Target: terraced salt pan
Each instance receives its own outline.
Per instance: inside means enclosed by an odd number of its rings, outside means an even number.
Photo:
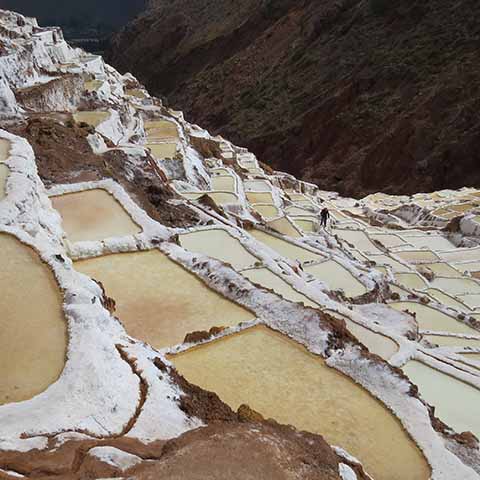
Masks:
[[[475,272],[479,272],[480,270],[480,261],[477,262],[459,263],[454,264],[455,267],[457,271],[462,272],[469,272],[467,273]],[[447,276],[449,275],[444,275]]]
[[[208,195],[216,204],[221,206],[231,204],[238,204],[239,200],[237,196],[233,193],[223,192],[209,192]]]
[[[254,210],[265,218],[272,218],[278,216],[280,213],[277,207],[273,205],[267,205],[255,204],[251,206]]]
[[[142,90],[138,89],[128,89],[125,91],[126,95],[134,97],[141,99],[145,99],[146,97],[145,93]]]
[[[97,241],[112,237],[132,235],[141,232],[140,227],[134,223],[122,206],[106,191],[102,189],[95,189],[57,196],[51,198],[53,206],[62,216],[62,224],[68,238],[71,242],[86,241]]]
[[[422,264],[420,268],[427,268],[433,272],[435,276],[454,277],[460,277],[461,273],[456,269],[447,263],[441,262],[433,263]]]
[[[480,294],[474,294],[470,295],[463,295],[459,297],[463,302],[473,309],[478,308],[480,307]]]
[[[294,261],[298,261],[302,263],[309,261],[319,261],[324,260],[324,257],[320,254],[315,253],[311,251],[300,247],[292,243],[259,230],[254,229],[248,232],[257,240],[263,243],[275,251],[280,255]]]
[[[327,260],[327,261],[314,265],[308,265],[304,267],[304,270],[312,275],[317,279],[323,282],[328,286],[330,290],[343,290],[346,296],[353,298],[365,294],[367,291],[366,287],[358,280],[346,269],[341,265],[333,260]]]
[[[245,180],[244,183],[244,189],[253,192],[266,192],[271,191],[271,187],[270,183],[264,180]]]
[[[337,312],[325,310],[325,312],[335,317],[345,321],[348,330],[364,345],[368,348],[370,352],[374,353],[387,361],[396,353],[398,352],[398,346],[394,341],[363,326],[353,321],[347,317]]]
[[[168,158],[172,159],[176,156],[177,150],[177,143],[150,143],[146,145],[150,150],[153,156],[158,159],[162,160]]]
[[[440,252],[439,255],[443,260],[449,263],[456,262],[480,262],[480,246],[475,248],[463,249],[457,249],[450,251]]]
[[[299,429],[322,434],[330,444],[339,445],[360,460],[371,475],[377,480],[427,480],[430,474],[429,467],[419,450],[405,432],[395,417],[366,391],[344,375],[326,365],[323,359],[310,353],[303,347],[282,335],[260,326],[187,351],[171,358],[179,372],[191,382],[216,393],[235,410],[244,402],[267,418],[273,418],[281,423],[294,425]]]
[[[211,178],[212,186],[212,190],[235,192],[236,190],[236,183],[234,178],[230,175],[226,175],[222,176],[215,176]]]
[[[395,260],[391,257],[387,255],[382,254],[380,255],[370,255],[368,259],[375,261],[377,264],[390,266],[394,272],[405,272],[409,270],[408,267]]]
[[[297,291],[281,278],[266,268],[261,268],[242,271],[242,275],[254,283],[255,283],[273,291],[284,298],[293,302],[298,302],[317,309],[319,305],[312,301],[307,297]]]
[[[418,274],[414,273],[395,273],[394,276],[396,281],[403,286],[410,289],[423,290],[428,287],[428,285],[424,278]]]
[[[428,288],[425,292],[431,297],[440,303],[453,308],[457,309],[461,311],[467,311],[471,309],[467,305],[463,303],[458,299],[447,294],[440,290],[433,288]]]
[[[294,220],[295,225],[301,230],[306,233],[312,233],[316,232],[316,226],[317,224],[316,220],[313,220],[296,218]]]
[[[271,193],[269,192],[246,192],[246,196],[249,203],[251,204],[262,203],[269,204],[273,204],[273,198]]]
[[[334,234],[338,235],[342,239],[355,246],[354,247],[362,252],[369,254],[380,254],[382,253],[373,243],[363,231],[357,230],[350,230],[334,229]]]
[[[117,254],[76,262],[74,267],[81,272],[102,282],[106,290],[107,295],[115,299],[117,308],[116,313],[131,336],[142,340],[157,348],[169,346],[181,343],[188,332],[207,330],[214,326],[234,326],[241,322],[250,320],[254,317],[252,313],[217,294],[198,279],[157,250],[145,252]]]
[[[26,400],[40,393],[57,380],[63,369],[66,358],[67,338],[66,324],[62,310],[62,298],[53,274],[32,249],[24,245],[12,236],[0,233],[0,248],[2,259],[2,266],[0,270],[0,379],[0,404]]]
[[[286,213],[291,216],[299,215],[300,216],[305,215],[309,215],[313,212],[312,211],[307,209],[295,206],[291,206],[286,209],[285,210]]]
[[[149,141],[157,140],[161,140],[173,138],[178,138],[178,131],[176,125],[172,122],[165,120],[156,120],[154,121],[149,121],[145,122],[145,130]]]
[[[472,279],[463,277],[464,278],[458,278],[438,277],[433,279],[431,283],[432,287],[436,288],[441,289],[452,295],[480,294],[480,283]]]
[[[242,269],[253,266],[259,260],[247,251],[239,241],[223,230],[217,229],[200,231],[184,234],[179,237],[181,246],[186,249],[192,252],[200,253],[217,259],[224,262],[229,263],[238,269]]]
[[[369,235],[370,239],[378,241],[383,244],[387,248],[392,248],[404,245],[408,243],[399,236],[392,234],[381,234],[371,233]]]
[[[397,302],[389,304],[389,306],[399,311],[408,311],[416,314],[416,320],[420,330],[440,332],[449,332],[454,334],[479,335],[479,331],[472,328],[463,323],[460,322],[453,317],[429,306],[414,302],[406,301],[402,302]]]
[[[407,262],[415,264],[418,263],[433,263],[438,262],[439,258],[434,252],[427,250],[403,250],[395,253],[398,257]]]
[[[430,343],[435,344],[441,347],[469,347],[480,348],[480,339],[477,340],[458,337],[447,336],[431,335],[425,335],[422,337],[430,342]],[[477,334],[480,337],[480,330]]]
[[[473,387],[444,373],[430,367],[419,361],[410,361],[402,368],[408,377],[419,387],[420,394],[427,402],[435,407],[435,415],[452,428],[459,433],[466,431],[470,431],[480,438],[480,415],[478,415],[478,406],[480,403],[480,391]]]
[[[8,178],[10,172],[9,168],[5,165],[4,164],[0,164],[0,201],[5,198],[6,194],[6,186]]]
[[[291,223],[287,217],[284,217],[267,222],[267,225],[274,230],[284,235],[289,236],[293,238],[298,238],[302,236],[298,229]]]
[[[8,160],[11,146],[9,141],[4,139],[0,139],[0,163],[5,161]]]
[[[466,359],[476,361],[480,361],[480,353],[464,353],[460,355],[463,355]]]
[[[74,119],[77,123],[85,123],[95,128],[110,118],[110,112],[94,111],[81,111],[83,112],[78,112],[73,115]]]
[[[451,249],[455,247],[448,239],[439,235],[410,236],[402,233],[402,238],[415,247],[419,249],[426,248],[437,251]]]
[[[85,89],[89,92],[95,92],[102,86],[104,82],[100,80],[91,80],[93,81],[89,81],[85,82]]]

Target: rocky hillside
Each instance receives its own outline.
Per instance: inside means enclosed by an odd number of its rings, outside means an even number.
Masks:
[[[169,2],[152,2],[149,10],[128,26],[113,41],[108,60],[122,71],[132,70],[154,93],[168,97],[171,105],[183,109],[190,119],[251,148],[260,158],[276,168],[285,170],[325,188],[356,196],[382,190],[389,193],[407,193],[480,184],[480,121],[477,113],[480,105],[478,54],[480,35],[480,4],[474,0],[328,0],[320,2],[298,0],[234,2],[230,1],[174,0]]]

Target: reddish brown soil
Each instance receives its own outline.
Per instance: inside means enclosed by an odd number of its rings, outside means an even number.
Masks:
[[[478,55],[480,3],[475,0],[410,0],[350,0],[338,1],[280,0],[235,2],[231,0],[153,0],[149,9],[114,38],[107,60],[122,70],[133,71],[155,94],[167,96],[173,106],[184,111],[189,119],[240,144],[250,147],[260,158],[276,168],[317,183],[320,187],[358,196],[373,192],[406,193],[480,185],[480,103]]]

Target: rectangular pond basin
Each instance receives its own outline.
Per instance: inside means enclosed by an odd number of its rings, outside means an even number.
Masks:
[[[358,250],[364,253],[371,254],[379,254],[383,253],[378,249],[363,231],[357,230],[352,230],[334,229],[333,234],[338,236],[352,245]]]
[[[480,353],[464,353],[460,355],[463,355],[466,359],[470,360],[480,362]]]
[[[470,295],[465,295],[459,296],[459,299],[473,309],[480,308],[480,294],[472,294]]]
[[[10,153],[11,145],[9,141],[4,139],[0,139],[0,163],[5,161],[8,160]]]
[[[267,219],[277,217],[280,213],[280,212],[276,206],[267,204],[253,204],[252,207],[255,211]]]
[[[423,338],[429,341],[430,343],[438,345],[440,347],[467,347],[480,348],[480,339],[476,340],[472,339],[468,339],[460,337],[447,336],[431,335],[423,335]],[[480,330],[477,335],[480,337]]]
[[[110,118],[110,112],[96,111],[81,111],[83,112],[78,112],[73,115],[75,122],[80,123],[85,123],[95,128]]]
[[[422,398],[435,408],[435,413],[438,418],[458,432],[470,431],[480,438],[480,415],[478,415],[478,407],[480,404],[480,391],[475,388],[440,371],[430,367],[423,363],[418,361],[410,361],[403,368],[404,371],[414,384],[418,386]]]
[[[440,289],[446,292],[451,295],[480,295],[480,282],[466,277],[458,278],[438,277],[433,279],[431,283],[432,287]]]
[[[461,311],[469,311],[470,309],[469,307],[458,299],[445,293],[442,291],[435,288],[430,288],[424,291],[432,298],[438,302],[446,306],[454,308]]]
[[[328,260],[318,264],[305,266],[304,270],[312,275],[317,279],[325,283],[330,290],[343,290],[346,296],[352,298],[365,294],[367,291],[366,287],[347,270],[341,265],[333,260]]]
[[[286,337],[263,326],[259,326],[188,351],[170,358],[180,373],[190,381],[210,391],[215,392],[235,410],[242,404],[247,404],[267,418],[273,418],[281,423],[293,425],[299,429],[323,435],[328,443],[340,446],[359,459],[375,480],[427,480],[430,475],[429,467],[415,444],[404,431],[399,422],[386,408],[366,391],[346,376],[327,366],[323,359],[310,353],[302,346]]]
[[[141,99],[145,99],[146,97],[145,93],[142,90],[138,89],[127,89],[125,92],[126,95]]]
[[[273,204],[273,198],[271,193],[269,192],[246,192],[246,196],[249,203],[252,204],[260,203]]]
[[[182,342],[186,334],[195,331],[208,330],[212,327],[233,326],[241,322],[253,320],[254,314],[221,296],[209,288],[196,277],[174,262],[158,250],[145,252],[117,254],[75,262],[75,269],[102,282],[108,296],[114,298],[117,308],[116,313],[131,336],[144,341],[156,348],[171,346]]]
[[[439,253],[440,257],[445,261],[450,263],[455,262],[480,262],[480,246],[475,248],[471,248],[463,249],[458,248],[454,250],[442,252]]]
[[[436,251],[441,250],[446,250],[451,249],[455,247],[448,239],[439,235],[410,236],[402,234],[402,238],[415,247],[419,249],[426,248]]]
[[[104,81],[98,80],[92,80],[91,81],[87,81],[84,85],[86,90],[89,92],[95,92],[103,85]]]
[[[460,277],[462,276],[460,272],[448,263],[442,262],[437,262],[435,263],[429,263],[423,264],[418,268],[426,268],[432,271],[436,276],[451,277]]]
[[[479,272],[480,270],[480,261],[476,261],[478,262],[459,263],[453,264],[453,265],[457,271],[465,273],[466,272],[470,273],[473,272]],[[451,276],[449,275],[444,275],[447,276]]]
[[[212,184],[212,189],[218,191],[223,191],[236,192],[236,182],[234,177],[230,175],[216,175],[218,176],[213,176],[211,180]]]
[[[245,180],[244,182],[244,186],[245,190],[252,192],[267,192],[271,191],[272,188],[270,183],[264,180]]]
[[[392,248],[402,246],[408,243],[400,237],[396,235],[392,234],[378,234],[370,233],[369,236],[371,240],[375,240],[381,243],[387,248]]]
[[[152,156],[157,159],[162,160],[168,158],[172,159],[176,156],[177,150],[177,143],[149,143],[145,146],[150,149]]]
[[[293,220],[297,228],[307,234],[315,233],[317,231],[317,227],[318,223],[316,219],[317,218],[303,218],[295,217]]]
[[[405,261],[409,263],[415,264],[420,263],[432,263],[436,262],[440,259],[434,252],[427,250],[403,250],[395,253],[395,255]]]
[[[247,251],[240,242],[226,231],[217,229],[206,230],[183,234],[179,236],[181,246],[191,252],[200,253],[230,264],[237,269],[242,269],[253,266],[259,259]]]
[[[63,369],[66,360],[67,330],[62,308],[62,296],[53,274],[41,260],[34,250],[26,246],[12,236],[0,233],[0,250],[2,254],[2,267],[0,271],[0,285],[1,289],[0,302],[0,404],[27,400],[40,393],[57,380]]]
[[[480,332],[457,320],[452,316],[446,314],[432,307],[415,302],[407,301],[402,302],[397,302],[389,304],[389,306],[399,311],[405,311],[407,310],[412,313],[416,313],[416,319],[420,330],[425,330],[443,332],[447,332],[455,334],[478,335]]]
[[[416,290],[423,290],[428,287],[428,283],[426,281],[420,274],[414,273],[406,272],[408,273],[394,273],[394,277],[397,282],[404,287]]]
[[[134,222],[116,199],[106,191],[102,189],[93,189],[59,196],[51,197],[52,204],[62,217],[62,224],[68,238],[71,242],[86,241],[97,241],[112,237],[118,237],[136,234],[143,230]]]
[[[297,215],[301,216],[310,215],[312,214],[312,210],[307,209],[296,206],[291,206],[284,210],[285,211],[287,215],[293,216]]]
[[[290,220],[286,217],[282,217],[271,221],[266,223],[268,226],[277,232],[290,237],[294,238],[298,238],[303,237],[301,233]]]
[[[369,255],[369,259],[375,261],[379,265],[391,266],[393,272],[405,272],[409,270],[409,268],[391,257],[382,253],[381,255]]]
[[[318,253],[305,249],[287,241],[259,230],[254,229],[248,232],[257,240],[263,243],[275,251],[281,256],[285,257],[293,261],[298,261],[302,263],[309,261],[319,261],[324,260],[324,256]]]
[[[4,164],[0,164],[0,201],[5,198],[6,194],[6,186],[8,178],[10,172],[9,168],[5,165]]]
[[[261,286],[267,289],[271,289],[276,293],[284,298],[293,302],[302,303],[306,306],[318,308],[318,304],[317,304],[304,295],[297,291],[289,284],[266,268],[261,268],[257,269],[251,269],[243,271],[241,274],[252,282]]]
[[[164,120],[155,120],[153,121],[146,121],[144,124],[144,128],[147,135],[149,141],[156,140],[162,140],[174,138],[174,139],[178,139],[178,133],[177,126],[172,122]]]

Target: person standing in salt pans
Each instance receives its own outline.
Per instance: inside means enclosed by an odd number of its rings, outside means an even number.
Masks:
[[[327,208],[325,208],[327,207],[323,208],[320,214],[321,218],[321,226],[325,228],[327,227],[327,221],[330,217],[330,214]]]

